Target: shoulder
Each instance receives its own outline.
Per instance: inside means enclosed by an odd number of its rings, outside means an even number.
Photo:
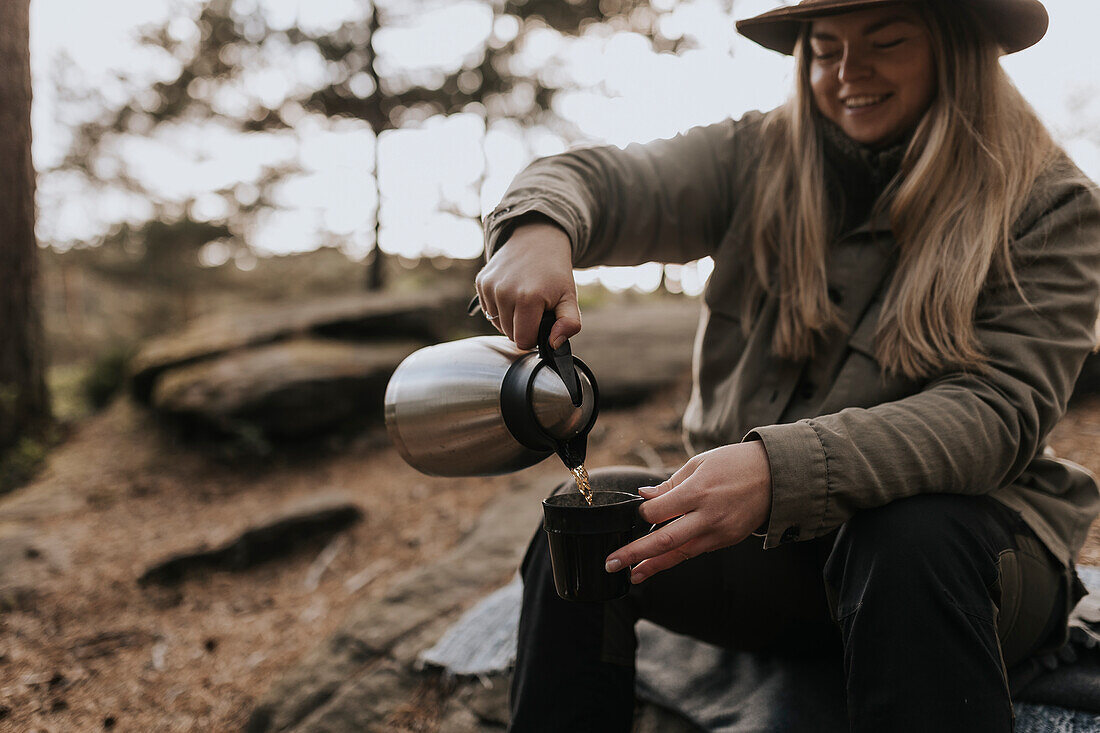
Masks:
[[[777,134],[783,121],[780,109],[764,112],[756,110],[747,112],[738,118],[730,118],[724,121],[708,127],[737,146],[743,146],[750,150],[759,150],[761,142]]]
[[[1036,230],[1047,230],[1060,225],[1074,225],[1094,229],[1100,225],[1100,191],[1095,183],[1086,176],[1063,151],[1059,151],[1037,178],[1026,203],[1023,207],[1013,228],[1016,240]],[[1094,243],[1100,248],[1100,239]]]
[[[665,142],[685,138],[691,140],[704,141],[718,152],[736,151],[746,154],[759,151],[763,140],[774,134],[775,122],[778,110],[763,112],[754,110],[746,113],[738,118],[731,117],[715,123],[695,126]]]

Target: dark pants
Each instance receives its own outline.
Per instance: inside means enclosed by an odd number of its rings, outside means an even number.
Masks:
[[[524,594],[512,698],[512,731],[629,732],[634,708],[634,622],[644,618],[677,632],[731,649],[798,655],[834,655],[843,661],[851,730],[898,733],[1011,731],[1014,719],[1005,669],[1036,652],[1062,643],[1067,611],[1066,573],[1015,512],[989,497],[933,494],[899,500],[883,507],[860,512],[838,530],[821,538],[763,550],[759,537],[692,559],[634,586],[628,598],[600,605],[564,601],[556,596],[544,532],[539,528],[523,563]],[[635,469],[609,469],[592,475],[594,488],[632,489],[667,478]]]

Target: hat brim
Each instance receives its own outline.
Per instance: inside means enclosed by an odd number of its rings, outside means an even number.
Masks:
[[[814,3],[776,9],[754,17],[736,21],[737,32],[760,45],[787,55],[792,55],[805,23],[816,18],[842,14],[890,4],[897,4],[900,0],[823,0]],[[1006,54],[1014,53],[1034,45],[1044,37],[1049,25],[1049,15],[1040,0],[968,0],[979,13],[984,9],[983,18]]]

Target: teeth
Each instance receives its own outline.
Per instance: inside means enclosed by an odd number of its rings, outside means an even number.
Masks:
[[[877,96],[859,96],[847,98],[843,102],[847,108],[853,109],[865,107],[880,103],[886,99],[889,95],[881,95]]]

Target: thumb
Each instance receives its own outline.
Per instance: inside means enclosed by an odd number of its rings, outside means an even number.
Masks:
[[[575,294],[562,298],[554,309],[556,321],[551,330],[549,339],[551,348],[557,349],[564,341],[580,332],[581,328],[581,315]]]
[[[702,461],[699,455],[697,455],[688,460],[684,465],[665,481],[655,486],[640,487],[639,494],[648,499],[655,498],[667,493],[681,484],[689,478],[698,468]]]

